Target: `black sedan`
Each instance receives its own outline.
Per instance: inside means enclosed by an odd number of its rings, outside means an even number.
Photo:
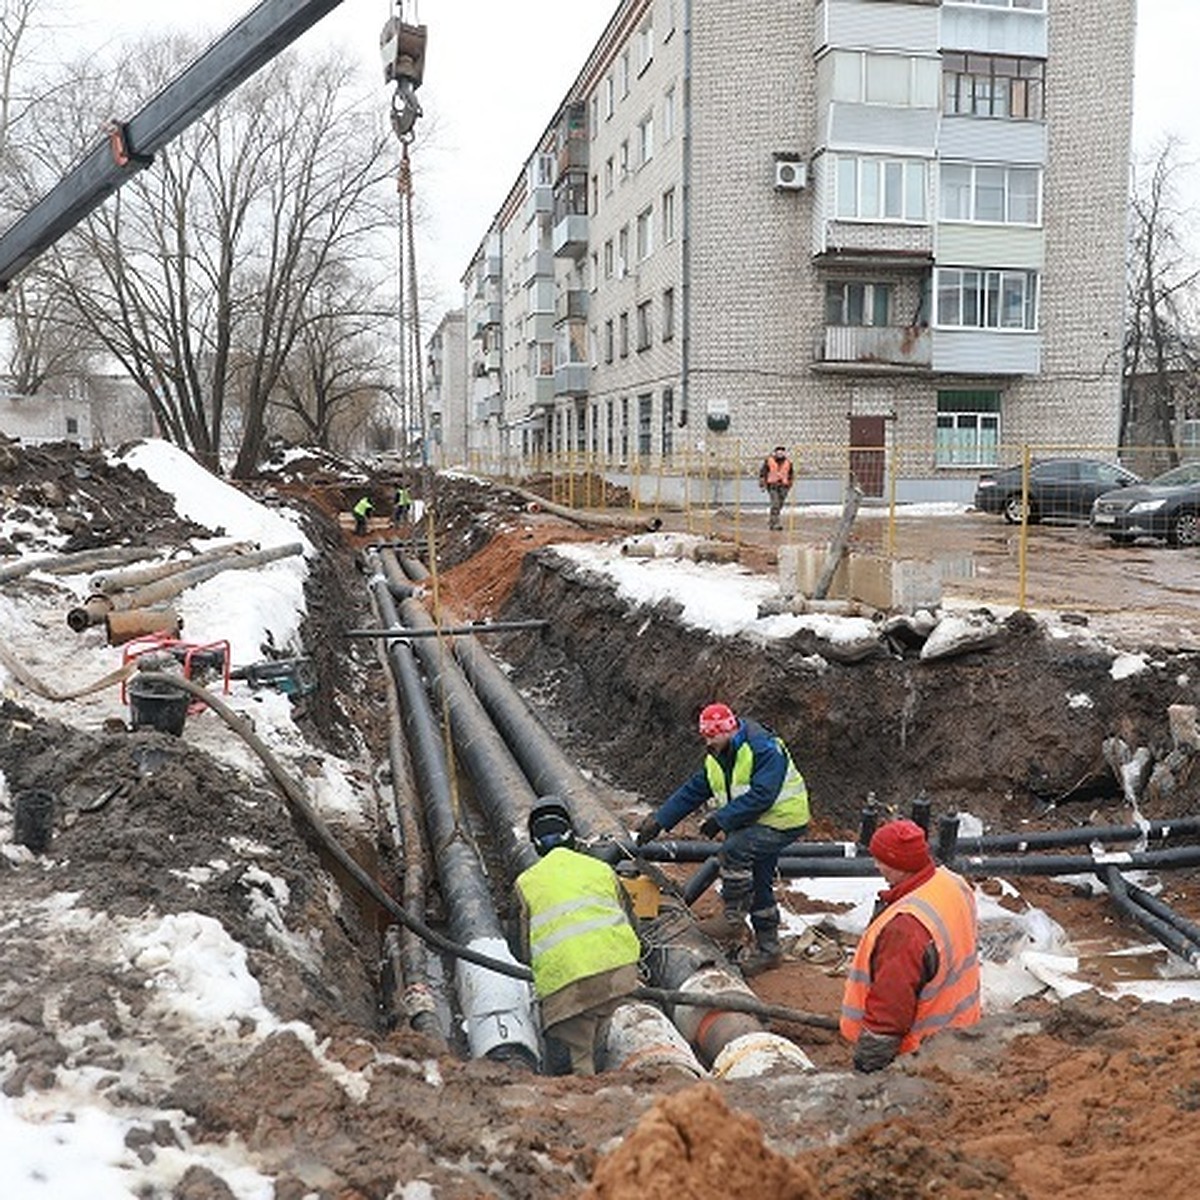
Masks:
[[[1033,523],[1046,518],[1087,522],[1092,515],[1094,501],[1103,494],[1141,483],[1140,477],[1120,466],[1106,461],[1088,458],[1055,458],[1034,461],[1030,466],[1028,494],[1028,522]],[[1009,523],[1020,524],[1022,517],[1022,467],[1018,465],[981,477],[975,493],[974,507],[984,512],[1003,515]]]
[[[1192,462],[1176,467],[1140,485],[1101,495],[1095,502],[1091,518],[1093,527],[1117,542],[1131,542],[1140,537],[1151,537],[1179,546],[1200,545],[1200,462]]]

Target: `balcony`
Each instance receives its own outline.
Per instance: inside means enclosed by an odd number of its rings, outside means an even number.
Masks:
[[[874,268],[889,266],[927,268],[932,264],[934,233],[932,225],[859,222],[828,220],[820,228],[820,242],[816,250],[817,257],[825,263],[868,264]]]
[[[502,270],[502,258],[497,254],[489,254],[484,258],[481,269],[481,276],[484,281],[497,281],[501,278]]]
[[[577,259],[586,251],[588,244],[588,217],[584,214],[568,214],[558,221],[554,227],[552,243],[554,257],[566,257]]]
[[[556,396],[584,396],[588,394],[591,369],[587,363],[568,363],[555,367],[554,378],[554,392]]]
[[[502,308],[500,302],[489,302],[482,306],[476,318],[473,334],[473,338],[477,340],[484,336],[488,328],[500,325],[502,320]]]
[[[588,315],[589,292],[583,290],[569,290],[560,293],[557,298],[555,308],[555,324],[570,320],[586,320]]]
[[[817,349],[816,361],[824,366],[930,368],[932,361],[932,331],[926,326],[826,326],[822,343]]]
[[[548,249],[539,249],[528,254],[523,264],[522,281],[523,285],[527,287],[540,278],[545,277],[553,279],[554,273],[554,254]]]
[[[537,376],[532,379],[531,396],[531,402],[534,407],[553,407],[555,402],[555,378],[551,376]]]
[[[547,214],[553,211],[553,190],[550,184],[531,188],[527,195],[523,212],[524,221],[526,225],[533,221],[538,214]]]

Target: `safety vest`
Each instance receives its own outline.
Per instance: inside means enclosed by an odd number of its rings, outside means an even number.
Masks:
[[[352,510],[355,515],[365,517],[374,507],[369,497],[363,496],[355,505]]]
[[[609,865],[588,855],[559,846],[519,875],[515,883],[529,912],[529,938],[534,986],[539,998],[551,995],[574,981],[639,961],[641,950],[639,938],[628,919],[619,898],[617,877]]]
[[[976,910],[974,895],[966,880],[940,866],[931,879],[887,908],[871,922],[857,948],[846,980],[840,1024],[841,1033],[849,1042],[856,1042],[861,1031],[866,1001],[871,982],[870,969],[871,954],[883,927],[902,912],[914,915],[930,933],[938,953],[938,972],[920,991],[913,1025],[898,1046],[901,1053],[913,1052],[923,1040],[946,1028],[972,1025],[980,1020],[980,979],[977,953]]]
[[[411,505],[412,500],[411,495],[408,489],[404,487],[400,487],[396,489],[394,502],[397,507],[406,507]]]
[[[787,760],[787,768],[783,782],[774,804],[757,818],[755,823],[778,829],[789,829],[809,824],[810,815],[807,788],[804,778],[795,766],[788,750],[780,738],[774,737],[774,741]],[[749,741],[743,741],[735,753],[733,767],[728,780],[720,761],[712,754],[706,755],[705,770],[712,795],[724,805],[750,791],[753,767],[753,751]]]
[[[786,457],[781,463],[773,455],[765,459],[765,482],[767,486],[790,486],[792,481],[792,464]]]

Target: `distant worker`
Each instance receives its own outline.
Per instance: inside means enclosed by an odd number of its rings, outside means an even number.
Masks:
[[[778,444],[762,464],[758,475],[760,488],[768,493],[770,502],[769,530],[782,530],[781,513],[794,480],[794,472],[793,465],[787,454],[786,447]]]
[[[368,518],[374,507],[369,496],[362,496],[354,506],[352,510],[355,521],[355,534],[360,535],[366,534]]]
[[[725,834],[719,855],[723,917],[700,923],[705,932],[724,944],[740,942],[748,915],[757,947],[738,962],[747,977],[777,966],[783,960],[779,934],[780,912],[773,892],[780,851],[806,832],[810,817],[807,786],[783,741],[767,728],[750,720],[740,720],[726,704],[713,702],[700,711],[699,732],[708,749],[702,766],[639,826],[635,841],[642,846],[706,803],[718,804],[701,822],[700,835],[709,838]]]
[[[393,526],[399,528],[407,523],[410,510],[412,506],[412,495],[404,480],[400,480],[395,489],[393,505]]]
[[[596,1074],[595,1048],[600,1025],[637,988],[641,944],[632,922],[629,897],[612,868],[601,860],[575,850],[575,836],[569,811],[556,797],[548,796],[535,803],[528,817],[529,836],[541,859],[518,876],[515,887],[520,906],[520,956],[531,965],[545,1035],[567,1048],[574,1074]]]
[[[846,980],[840,1024],[842,1035],[854,1045],[854,1067],[864,1073],[883,1069],[898,1055],[914,1051],[924,1040],[944,1028],[973,1025],[981,1018],[976,909],[973,890],[961,876],[934,863],[922,827],[909,820],[897,820],[881,826],[872,837],[868,849],[889,887],[880,893],[874,916],[858,946]]]

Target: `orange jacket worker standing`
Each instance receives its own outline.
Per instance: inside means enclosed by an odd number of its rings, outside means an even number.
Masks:
[[[793,483],[794,475],[793,465],[784,446],[778,445],[764,461],[759,472],[759,486],[768,492],[770,499],[769,528],[773,530],[781,530],[781,511]]]

